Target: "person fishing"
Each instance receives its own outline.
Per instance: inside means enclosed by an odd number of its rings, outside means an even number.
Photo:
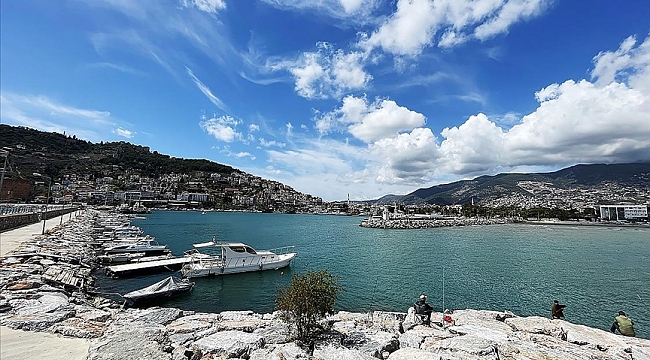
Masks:
[[[558,300],[554,300],[553,303],[551,310],[551,318],[554,319],[564,319],[563,309],[568,305],[561,305]]]
[[[619,311],[612,326],[610,331],[615,334],[617,329],[621,335],[632,337],[635,337],[634,323],[631,319],[627,317],[624,311]]]
[[[418,301],[414,303],[415,313],[418,315],[425,325],[430,325],[430,320],[433,309],[427,302],[427,295],[421,294]]]

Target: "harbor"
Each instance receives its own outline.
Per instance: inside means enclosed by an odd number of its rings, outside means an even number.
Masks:
[[[277,313],[263,313],[238,309],[216,313],[188,311],[172,307],[131,308],[93,292],[92,274],[83,283],[72,281],[90,265],[96,246],[91,245],[96,239],[89,235],[96,213],[90,209],[62,225],[49,229],[45,236],[35,235],[3,255],[1,267],[2,281],[0,323],[3,327],[2,354],[8,354],[17,330],[29,333],[44,332],[65,337],[50,338],[39,335],[53,349],[63,341],[70,340],[67,359],[115,359],[140,358],[175,359],[201,358],[206,355],[248,359],[287,358],[317,358],[410,359],[415,357],[425,359],[447,354],[466,358],[491,359],[507,355],[548,356],[552,358],[579,359],[589,356],[617,359],[627,353],[636,357],[650,354],[650,341],[640,338],[626,338],[593,328],[538,316],[520,317],[506,310],[498,311],[465,309],[453,311],[454,324],[449,326],[442,322],[442,312],[432,314],[432,326],[419,325],[406,306],[401,311],[338,312],[327,317],[326,321],[332,325],[332,338],[318,343],[311,352],[290,339],[287,325],[279,319]],[[186,285],[169,282],[158,293],[171,295],[189,290]],[[146,297],[155,291],[150,290],[130,295],[134,297]],[[66,272],[50,270],[66,268]]]

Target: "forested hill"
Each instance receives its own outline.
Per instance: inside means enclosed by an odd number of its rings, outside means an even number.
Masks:
[[[56,178],[62,173],[92,174],[96,177],[105,176],[106,172],[117,168],[141,175],[155,178],[164,173],[183,173],[187,174],[198,171],[213,173],[228,174],[241,171],[225,165],[202,159],[183,159],[161,154],[156,151],[151,152],[148,147],[134,145],[124,141],[93,143],[60,133],[44,132],[24,127],[19,127],[0,124],[0,147],[8,147],[12,149],[10,159],[11,172],[14,176],[23,177],[28,177],[34,172],[43,173]]]

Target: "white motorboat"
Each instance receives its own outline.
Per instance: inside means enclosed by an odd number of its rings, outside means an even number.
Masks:
[[[294,246],[287,246],[276,249],[268,250],[256,250],[248,245],[241,243],[217,242],[213,240],[209,242],[197,244],[193,244],[194,249],[185,252],[185,256],[191,258],[192,262],[185,264],[181,270],[183,276],[188,278],[249,272],[268,270],[276,270],[288,266],[298,253],[294,251]]]
[[[103,250],[106,254],[129,253],[135,253],[140,252],[151,255],[156,254],[160,254],[170,252],[169,248],[165,245],[161,245],[153,240],[150,239],[146,240],[141,240],[137,242],[133,243],[127,243],[108,247]]]

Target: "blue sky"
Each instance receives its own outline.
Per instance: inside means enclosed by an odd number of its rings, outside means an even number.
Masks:
[[[374,199],[387,194],[405,194],[422,187],[501,172],[551,171],[575,164],[650,161],[650,7],[647,0],[614,1],[552,0],[172,0],[168,1],[94,0],[35,1],[3,0],[1,5],[1,123],[71,134],[93,142],[125,140],[176,157],[210,159],[265,178],[276,180],[329,201]]]

